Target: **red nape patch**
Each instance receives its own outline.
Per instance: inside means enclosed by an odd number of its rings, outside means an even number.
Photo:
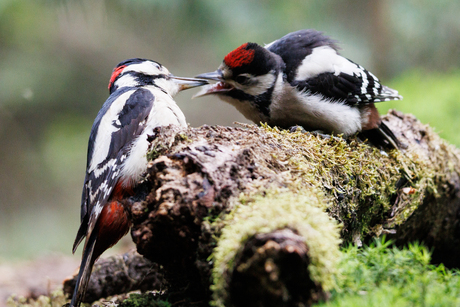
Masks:
[[[224,60],[225,64],[231,68],[234,68],[239,67],[243,65],[251,63],[254,57],[255,51],[251,49],[249,50],[245,49],[249,43],[245,43],[225,56]]]
[[[113,84],[115,80],[118,76],[123,70],[126,66],[125,64],[114,69],[111,76],[108,87],[109,91],[110,89]]]

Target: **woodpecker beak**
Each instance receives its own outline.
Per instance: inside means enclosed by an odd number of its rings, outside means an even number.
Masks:
[[[180,91],[196,87],[205,85],[209,83],[208,81],[201,79],[189,78],[185,78],[181,77],[171,76],[175,83],[179,85],[179,91]]]
[[[212,72],[204,73],[197,76],[195,77],[198,78],[210,80],[219,81],[223,81],[223,76],[221,71],[219,68],[219,70]]]
[[[222,73],[220,69],[217,70],[217,71],[206,73],[201,74],[195,77],[198,78],[206,79],[210,80],[219,81],[218,83],[214,84],[210,84],[204,87],[196,94],[192,97],[192,99],[198,97],[200,97],[212,94],[218,94],[227,92],[232,90],[234,87],[224,81]]]

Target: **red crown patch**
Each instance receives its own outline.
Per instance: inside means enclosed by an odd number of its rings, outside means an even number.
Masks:
[[[114,69],[109,82],[109,83],[108,87],[110,91],[110,89],[115,80],[121,73],[126,66],[125,64]]]
[[[249,50],[245,49],[249,43],[245,43],[236,49],[227,54],[224,59],[225,64],[231,68],[234,68],[239,67],[243,65],[251,63],[254,57],[255,51],[252,49]]]

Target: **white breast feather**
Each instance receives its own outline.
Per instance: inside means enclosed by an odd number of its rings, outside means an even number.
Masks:
[[[328,133],[342,134],[348,136],[361,130],[361,117],[359,109],[348,106],[339,102],[333,102],[319,94],[312,95],[312,94],[298,92],[288,84],[282,85],[276,85],[273,102],[270,106],[271,125],[277,125],[285,127],[297,125],[303,126],[307,129],[313,127],[314,130],[321,130]]]
[[[185,116],[172,98],[168,95],[157,89],[151,89],[152,94],[155,96],[154,104],[148,118],[147,125],[143,131],[133,142],[128,156],[123,164],[122,174],[123,174],[122,180],[125,185],[134,182],[138,182],[147,168],[147,159],[146,155],[149,147],[148,136],[152,134],[155,127],[162,126],[166,126],[171,124],[180,126],[187,127]]]

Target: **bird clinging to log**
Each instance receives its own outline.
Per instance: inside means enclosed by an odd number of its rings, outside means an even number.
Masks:
[[[127,212],[122,203],[122,199],[133,194],[133,189],[147,169],[147,153],[149,146],[149,139],[155,127],[171,125],[187,126],[184,115],[173,99],[179,91],[203,85],[208,81],[173,76],[164,66],[154,61],[136,58],[123,61],[114,68],[109,83],[110,95],[97,115],[91,130],[88,147],[86,175],[83,188],[81,207],[81,223],[73,247],[73,253],[84,238],[86,238],[79,272],[70,307],[79,306],[84,297],[94,263],[101,254],[120,240],[130,229],[130,220]]]

